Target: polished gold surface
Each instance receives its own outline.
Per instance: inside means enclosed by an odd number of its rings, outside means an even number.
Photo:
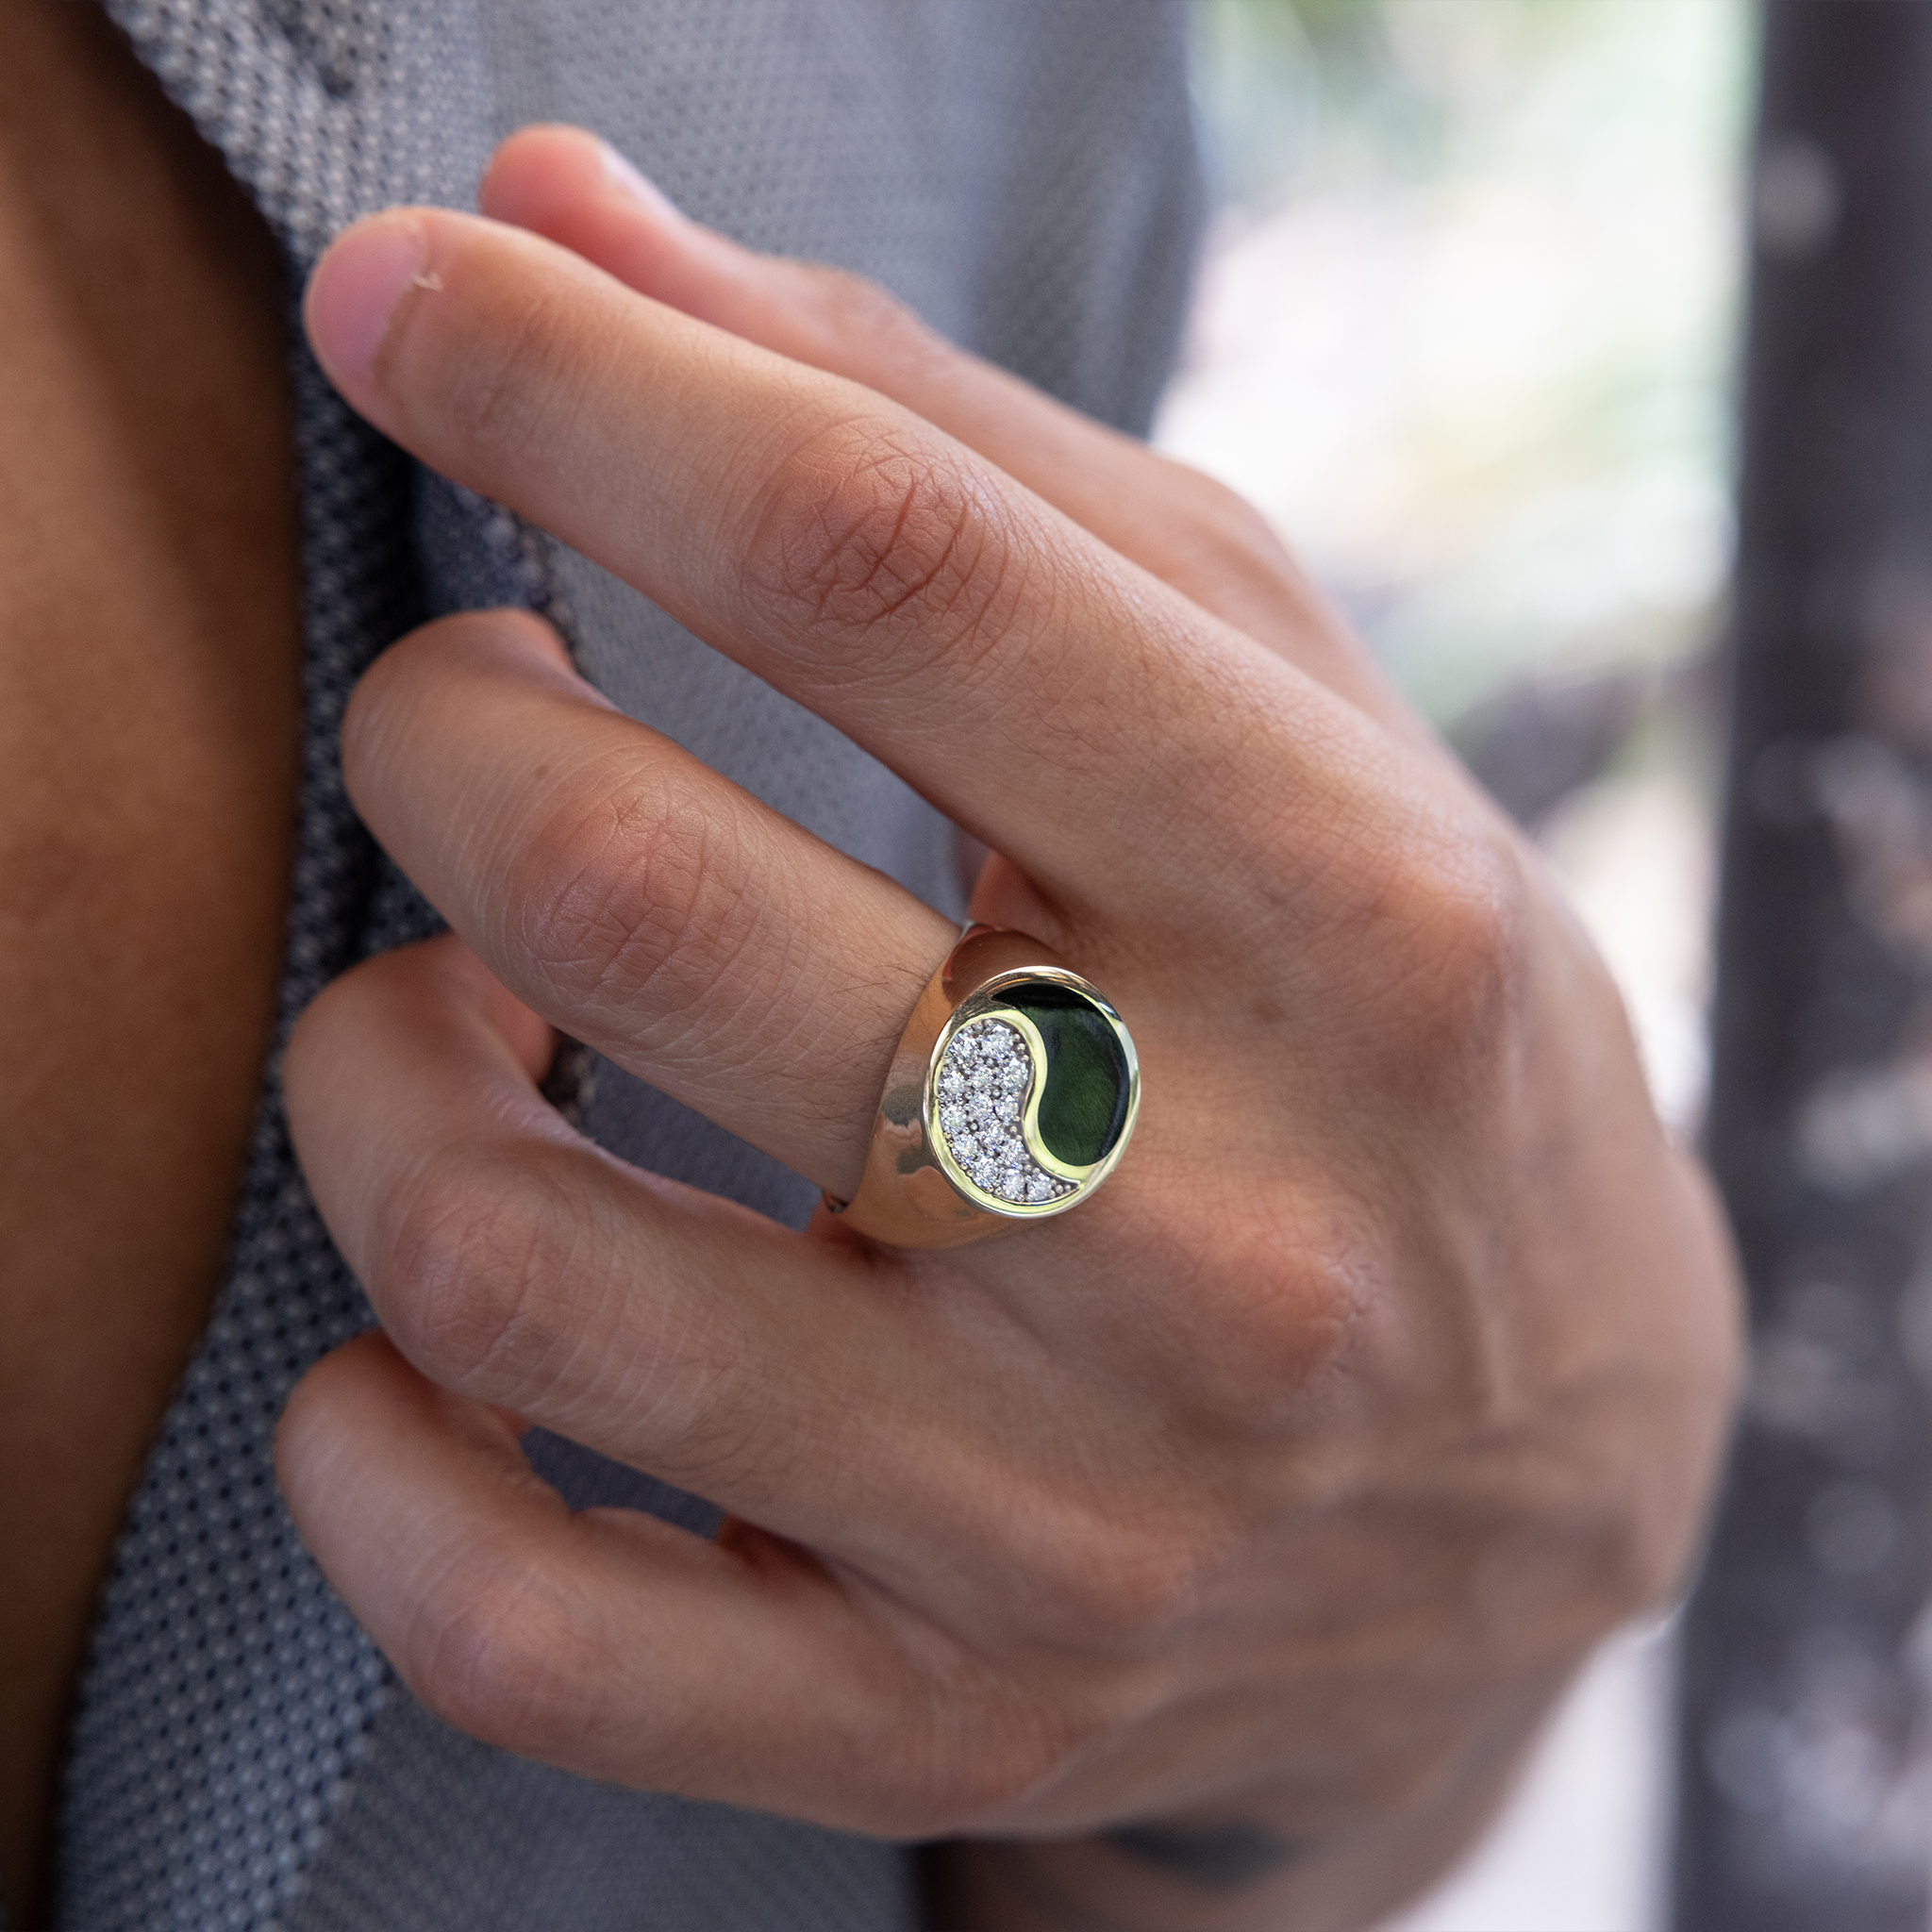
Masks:
[[[938,1248],[981,1241],[1023,1222],[1053,1217],[1087,1200],[1117,1165],[1132,1135],[1140,1102],[1140,1070],[1131,1037],[1119,1014],[1097,990],[1036,941],[1022,933],[985,926],[971,926],[924,988],[895,1052],[875,1119],[864,1175],[849,1202],[825,1197],[827,1208],[858,1232],[891,1246]],[[1026,1153],[1047,1173],[1072,1185],[1071,1191],[1042,1203],[1004,1200],[979,1186],[955,1158],[936,1123],[938,1074],[948,1045],[961,1028],[985,1018],[996,1018],[1021,1034],[1035,1067],[1022,1122]],[[1124,1057],[1126,1091],[1124,1118],[1110,1147],[1093,1163],[1076,1166],[1056,1157],[1041,1137],[1038,1117],[1046,1086],[1047,1055],[1044,1041],[1031,1019],[1001,996],[1029,983],[1059,985],[1074,992],[1107,1022]]]

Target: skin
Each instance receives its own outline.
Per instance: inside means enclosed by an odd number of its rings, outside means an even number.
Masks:
[[[1251,514],[1224,492],[954,352],[875,292],[827,272],[758,258],[685,223],[581,135],[537,129],[508,143],[483,184],[488,220],[403,209],[352,229],[317,271],[306,311],[316,351],[350,403],[439,470],[532,516],[891,763],[991,851],[974,914],[1035,933],[1102,987],[1133,1024],[1146,1084],[1140,1135],[1107,1191],[1074,1214],[943,1255],[875,1249],[824,1219],[803,1236],[630,1169],[573,1136],[535,1089],[559,1025],[841,1195],[851,1193],[891,1044],[951,931],[891,883],[828,850],[597,697],[534,618],[471,612],[407,638],[365,679],[347,721],[344,764],[358,808],[456,932],[346,975],[304,1018],[287,1067],[291,1121],[314,1193],[385,1326],[322,1363],[292,1398],[277,1445],[284,1491],[322,1565],[419,1696],[476,1736],[592,1775],[908,1839],[936,1840],[935,1911],[955,1927],[1364,1925],[1436,1874],[1492,1808],[1550,1700],[1601,1633],[1681,1586],[1710,1486],[1737,1362],[1736,1284],[1708,1189],[1657,1129],[1615,992],[1530,851],[1408,718]],[[569,1512],[524,1467],[519,1419],[535,1420],[719,1501],[732,1520],[713,1542],[619,1511]]]
[[[1481,1821],[1534,1718],[1589,1635],[1677,1574],[1728,1372],[1724,1279],[1693,1183],[1658,1177],[1603,988],[1575,960],[1570,1023],[1607,1037],[1608,1077],[1591,1088],[1597,1208],[1566,1236],[1493,1206],[1523,1251],[1481,1299],[1515,1376],[1489,1469],[1473,1468],[1470,1387],[1405,1389],[1321,1262],[1303,1286],[1251,1267],[1246,1309],[1216,1289],[1220,1349],[1187,1351],[1193,1406],[1246,1442],[1255,1483],[1175,1487],[1140,1434],[1189,1454],[1166,1370],[1070,1331],[1058,1368],[1009,1344],[1029,1315],[996,1271],[934,1287],[957,1333],[895,1338],[902,1354],[948,1340],[1018,1448],[990,1470],[981,1412],[912,1470],[1003,1597],[1075,1625],[1072,1643],[894,1595],[857,1644],[836,1610],[874,1603],[882,1556],[738,1530],[702,1556],[629,1521],[564,1524],[570,1544],[614,1534],[622,1606],[690,1574],[704,1623],[724,1582],[762,1620],[748,1650],[680,1626],[693,1668],[683,1708],[656,1683],[620,1774],[684,1790],[756,1794],[762,1724],[838,1790],[773,1792],[791,1810],[868,1817],[875,1828],[978,1832],[936,1861],[936,1912],[956,1924],[1349,1923],[1437,1868]],[[0,1203],[10,1348],[0,1356],[0,1546],[18,1553],[0,1596],[0,1858],[11,1924],[42,1923],[45,1838],[72,1687],[106,1554],[146,1442],[211,1296],[274,995],[292,778],[295,631],[279,285],[273,253],[242,199],[89,8],[21,0],[0,14],[1,544],[0,818],[8,941],[0,954],[13,1084]],[[863,377],[1024,481],[1108,546],[1347,696],[1425,767],[1436,760],[1251,518],[1220,492],[952,358],[865,288],[639,226],[582,144],[528,136],[492,175],[492,207],[641,278],[672,304],[806,364]],[[290,1469],[312,1492],[366,1398],[377,1445],[422,1422],[421,1454],[361,1474],[372,1531],[436,1500],[426,1479],[449,1458],[460,1499],[484,1504],[444,1553],[478,1560],[466,1599],[400,1533],[387,1587],[418,1636],[391,1646],[459,1721],[539,1750],[545,1717],[596,1736],[495,1638],[584,1574],[521,1532],[551,1507],[520,1477],[501,1416],[434,1386],[375,1343],[329,1364],[291,1421]],[[550,1052],[546,1025],[451,945],[393,962],[418,1099],[492,1068],[517,1175],[549,1131],[520,1083]],[[832,907],[908,985],[928,971],[916,908],[796,851],[798,899]],[[816,1632],[858,1672],[855,1695],[766,1696],[740,1725],[707,1697],[758,1654],[819,1665]],[[674,977],[658,980],[672,1020],[638,1051],[729,1113],[736,1041],[715,1046],[679,1008]],[[1174,1708],[1243,1628],[1253,1631],[1240,1701],[1267,1708],[1249,1756]],[[753,1441],[743,1399],[697,1407],[679,1445],[641,1458],[704,1488]],[[1309,1391],[1380,1374],[1376,1454],[1346,1444]],[[378,1185],[397,1202],[443,1158],[476,1181],[434,1108]],[[1065,1361],[1140,1377],[1156,1408],[1075,1407]],[[841,1456],[841,1423],[819,1407],[785,1445],[815,1490]],[[908,1507],[845,1430],[883,1550]],[[1355,1513],[1357,1535],[1319,1542],[1295,1516],[1294,1483]],[[1119,1287],[1118,1233],[1041,1273]],[[1624,1229],[1591,1233],[1634,1200],[1670,1253],[1656,1281]],[[668,1296],[629,1363],[678,1382]],[[372,1041],[372,974],[317,1017]],[[1579,1322],[1576,1304],[1618,1280],[1638,1284],[1617,1324]],[[1191,1787],[1179,1806],[1131,1762],[1136,1735]],[[114,1071],[115,1108],[70,1073],[75,1040]],[[825,1290],[900,1295],[892,1268],[876,1259]],[[1141,1290],[1126,1303],[1153,1332],[1193,1298]],[[513,653],[520,710],[550,660],[527,634]],[[1541,1333],[1511,1302],[1519,1283],[1559,1286]],[[887,1045],[904,1011],[889,985],[860,1024]],[[1081,959],[1119,994],[1132,962],[1091,942]],[[1053,937],[1047,905],[1003,906],[996,873],[985,905]],[[1250,1046],[1282,1028],[1267,987],[1242,1024]],[[632,1243],[639,1180],[594,1160],[625,1189],[615,1224]],[[455,1631],[458,1668],[422,1662],[422,1638]],[[1044,1798],[997,1794],[1045,1754]],[[1311,1445],[1282,1488],[1280,1436],[1300,1427]],[[1332,1118],[1359,1107],[1344,1072],[1310,1067],[1340,1092]],[[1050,1407],[1075,1422],[1071,1448],[1037,1431]],[[1127,1169],[1081,1221],[1130,1202]],[[822,1105],[791,1115],[837,1153]],[[1441,1545],[1424,1566],[1402,1499]],[[1454,1291],[1457,1270],[1416,1262],[1409,1274]],[[458,1285],[490,1320],[490,1271]],[[781,1522],[747,1489],[740,1517]],[[719,1287],[707,1239],[693,1276]]]
[[[275,999],[292,802],[297,647],[282,285],[273,246],[244,199],[93,9],[66,0],[9,0],[0,10],[0,1015],[8,1103],[0,1114],[0,1868],[9,1925],[43,1924],[48,1837],[73,1690],[102,1573],[142,1457],[214,1292]]]

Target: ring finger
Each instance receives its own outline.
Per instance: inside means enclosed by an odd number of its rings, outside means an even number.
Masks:
[[[918,1488],[916,1443],[949,1406],[929,1368],[949,1347],[858,1249],[802,1238],[729,1203],[625,1167],[575,1134],[541,1098],[527,1055],[517,1064],[502,1009],[516,1010],[470,953],[448,938],[382,956],[337,982],[307,1013],[289,1051],[291,1128],[327,1224],[398,1348],[439,1387],[539,1423],[788,1535],[833,1548],[855,1524],[848,1416],[894,1421],[906,1486]]]

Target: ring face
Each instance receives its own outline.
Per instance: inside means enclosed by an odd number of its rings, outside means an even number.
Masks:
[[[1132,1040],[1119,1015],[1091,984],[1069,971],[1041,965],[1001,974],[981,986],[954,1010],[933,1044],[922,1098],[922,1120],[927,1147],[951,1186],[978,1211],[1008,1219],[1040,1219],[1065,1211],[1091,1194],[1117,1163],[1138,1116],[1140,1075]]]
[[[893,1055],[874,1119],[863,1175],[849,1199],[825,1194],[824,1207],[847,1227],[874,1241],[910,1249],[952,1247],[1011,1230],[1015,1223],[1058,1215],[1088,1198],[1114,1170],[1132,1132],[1140,1107],[1141,1078],[1134,1044],[1121,1015],[1098,991],[1035,939],[1016,931],[976,924],[968,927],[924,989]]]

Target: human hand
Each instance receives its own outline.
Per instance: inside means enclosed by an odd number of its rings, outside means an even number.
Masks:
[[[830,272],[757,258],[682,222],[565,130],[510,142],[485,180],[487,222],[428,209],[376,216],[336,244],[310,286],[310,334],[347,399],[437,470],[532,517],[890,763],[991,850],[973,914],[1037,936],[1101,987],[1135,1029],[1146,1095],[1133,1147],[1091,1205],[976,1247],[908,1255],[867,1245],[824,1217],[803,1235],[626,1167],[575,1136],[537,1093],[555,1024],[833,1191],[851,1193],[892,1047],[954,928],[902,890],[809,837],[591,691],[532,617],[463,614],[406,638],[364,679],[343,739],[350,788],[370,826],[460,935],[363,966],[316,1001],[289,1050],[289,1117],[318,1203],[385,1326],[323,1362],[291,1400],[278,1448],[290,1505],[325,1570],[415,1691],[464,1730],[591,1775],[891,1836],[955,1838],[951,1906],[959,1924],[1360,1924],[1431,1875],[1488,1811],[1546,1703],[1597,1636],[1680,1583],[1711,1479],[1737,1346],[1729,1259],[1707,1191],[1657,1128],[1615,993],[1531,854],[1402,709],[1251,515],[1225,492],[938,342],[879,295]],[[714,1543],[628,1511],[570,1512],[526,1470],[509,1411],[716,1501],[732,1519]]]

